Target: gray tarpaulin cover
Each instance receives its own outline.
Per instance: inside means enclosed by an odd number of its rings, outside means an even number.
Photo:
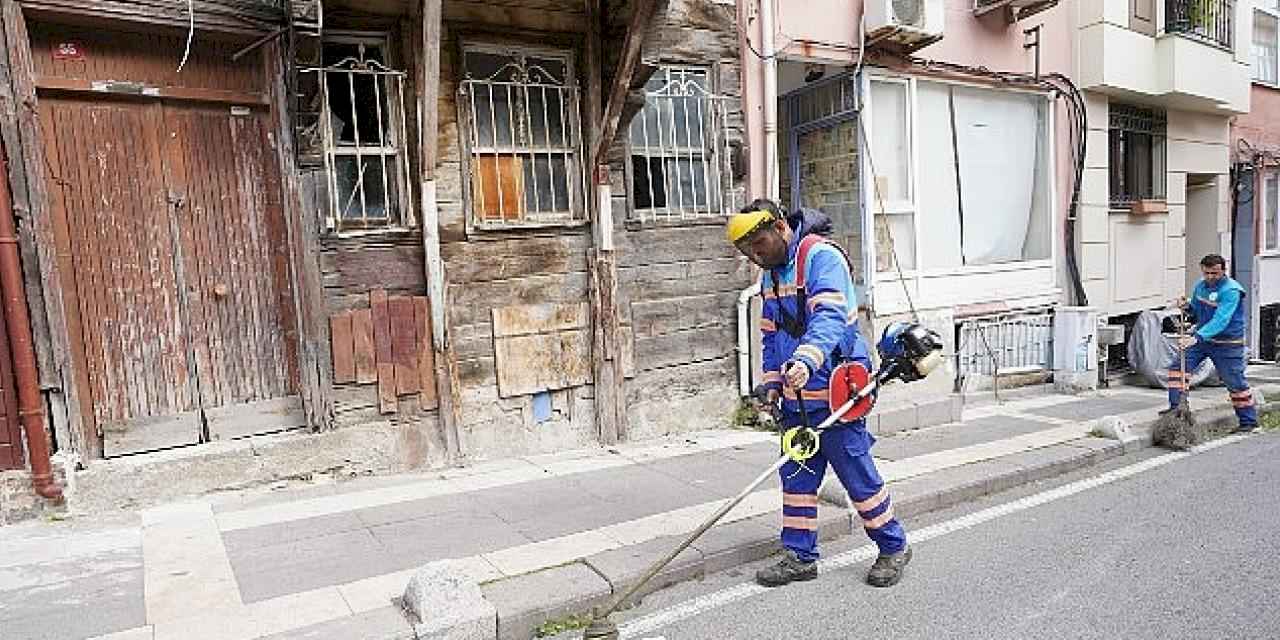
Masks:
[[[1177,317],[1177,310],[1161,310],[1159,311],[1145,311],[1139,314],[1134,326],[1127,346],[1129,362],[1145,383],[1156,388],[1167,388],[1167,373],[1169,365],[1174,362],[1177,355],[1173,335],[1166,337],[1162,330],[1164,320]],[[1197,370],[1189,371],[1192,387],[1217,383],[1216,372],[1211,361],[1206,359]]]

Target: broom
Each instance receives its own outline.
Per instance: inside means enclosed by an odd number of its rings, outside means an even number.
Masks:
[[[1180,312],[1179,317],[1179,328],[1178,345],[1182,390],[1177,406],[1163,413],[1156,422],[1152,432],[1154,445],[1175,450],[1186,450],[1206,440],[1203,430],[1199,429],[1194,416],[1189,407],[1188,399],[1190,387],[1186,363],[1186,351],[1182,341],[1185,335],[1185,321]]]

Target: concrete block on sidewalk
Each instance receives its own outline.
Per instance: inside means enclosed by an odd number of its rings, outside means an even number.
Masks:
[[[481,587],[484,597],[496,609],[497,627],[496,637],[502,640],[528,640],[538,626],[550,620],[558,620],[573,615],[586,615],[595,606],[604,604],[613,596],[610,584],[587,565],[581,562],[574,563],[487,583]]]
[[[735,522],[717,525],[709,530],[692,545],[702,553],[705,574],[712,574],[767,557],[779,550],[779,532],[776,514],[767,514]]]
[[[1085,450],[1087,454],[1087,464],[1096,464],[1105,460],[1123,455],[1125,451],[1124,443],[1116,441],[1091,436],[1065,443],[1074,447]]]
[[[676,548],[685,538],[678,536],[670,536],[596,554],[583,560],[587,564],[608,581],[614,594],[620,594],[637,582],[651,567],[653,563],[664,557]],[[691,546],[681,552],[637,593],[636,598],[680,582],[701,578],[704,574],[703,553],[695,547]]]
[[[958,418],[953,417],[954,412],[953,399],[949,397],[920,402],[916,407],[917,413],[917,424],[919,428],[943,425],[956,421]]]
[[[1047,447],[1020,452],[1005,457],[1004,459],[1020,467],[1025,473],[1024,482],[1029,483],[1043,480],[1061,475],[1088,465],[1090,453],[1068,442]]]
[[[404,605],[415,621],[414,629],[419,640],[492,640],[497,637],[497,610],[485,598],[480,586],[471,578],[464,565],[453,561],[446,560],[431,563],[418,570],[411,579],[404,594]]]
[[[874,435],[884,436],[902,431],[914,429],[919,427],[918,413],[917,408],[913,403],[903,402],[901,407],[878,413],[879,421],[877,430]]]

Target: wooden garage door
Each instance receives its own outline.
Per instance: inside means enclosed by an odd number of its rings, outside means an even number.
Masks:
[[[61,269],[67,276],[68,319],[83,374],[81,384],[92,399],[92,417],[104,436],[104,454],[114,455],[274,429],[296,419],[296,365],[285,326],[292,326],[290,294],[285,268],[278,178],[268,152],[264,112],[239,107],[44,94],[40,103]]]

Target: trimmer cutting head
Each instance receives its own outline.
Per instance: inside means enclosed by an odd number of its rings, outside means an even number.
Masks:
[[[617,626],[607,616],[594,618],[583,633],[583,640],[618,640],[620,636]]]

